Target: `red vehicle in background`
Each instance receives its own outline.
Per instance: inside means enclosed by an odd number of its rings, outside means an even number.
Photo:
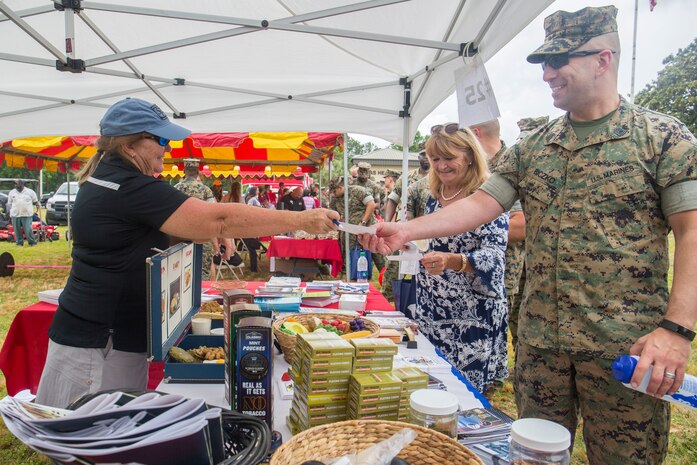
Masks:
[[[43,224],[41,221],[32,221],[32,227],[33,233],[38,242],[48,241],[51,242],[59,239],[60,237],[59,233],[56,229],[56,226]],[[15,242],[15,235],[14,228],[10,222],[4,229],[0,229],[0,240],[6,240],[11,242]]]

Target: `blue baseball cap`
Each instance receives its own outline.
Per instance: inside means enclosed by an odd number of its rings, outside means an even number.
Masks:
[[[112,105],[106,112],[100,122],[100,134],[104,136],[121,136],[146,132],[156,136],[171,140],[182,140],[191,134],[191,131],[171,122],[163,111],[155,104],[136,98],[126,98]]]

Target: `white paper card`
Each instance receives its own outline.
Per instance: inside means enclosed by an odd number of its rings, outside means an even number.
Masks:
[[[403,275],[407,274],[412,275],[418,274],[419,270],[419,260],[424,256],[414,242],[410,242],[404,245],[406,250],[400,251],[400,255],[396,258],[400,263],[399,273]],[[388,259],[394,260],[390,255]]]
[[[355,235],[362,234],[376,234],[376,228],[372,227],[357,225],[352,224],[343,222],[339,222],[338,229]]]
[[[484,65],[479,54],[470,59],[465,67],[457,69],[454,73],[455,77],[458,106],[459,123],[461,127],[466,127],[498,118],[500,113],[494,93]]]

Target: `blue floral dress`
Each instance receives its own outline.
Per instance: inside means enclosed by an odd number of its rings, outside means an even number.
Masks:
[[[509,221],[509,215],[507,211],[490,223],[481,226],[473,231],[450,237],[431,239],[430,251],[465,253],[475,273],[447,270],[440,276],[428,275],[422,265],[417,278],[415,318],[421,331],[466,378],[471,384],[482,393],[492,381],[508,378],[507,347],[508,311],[504,281],[505,259]],[[429,195],[426,203],[425,214],[433,213],[443,207]]]

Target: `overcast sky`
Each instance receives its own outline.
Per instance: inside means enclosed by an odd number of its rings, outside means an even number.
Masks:
[[[523,117],[548,115],[554,118],[563,113],[553,106],[549,86],[542,81],[542,71],[540,66],[527,63],[526,56],[544,41],[543,21],[545,17],[558,10],[575,11],[587,6],[599,6],[611,4],[609,0],[601,1],[557,0],[491,59],[485,64],[501,111],[502,138],[509,144],[514,142],[518,134],[517,121]],[[665,57],[687,47],[697,35],[695,20],[697,16],[697,0],[657,0],[657,5],[652,13],[649,9],[649,0],[639,0],[635,86],[636,94],[656,78]],[[618,9],[618,25],[622,49],[619,80],[619,93],[626,97],[630,95],[634,12],[635,0],[617,0],[612,2]],[[418,126],[422,134],[426,134],[434,124],[458,120],[456,95],[447,99]],[[351,134],[363,142],[370,140],[382,147],[390,144],[380,139],[368,138]]]

